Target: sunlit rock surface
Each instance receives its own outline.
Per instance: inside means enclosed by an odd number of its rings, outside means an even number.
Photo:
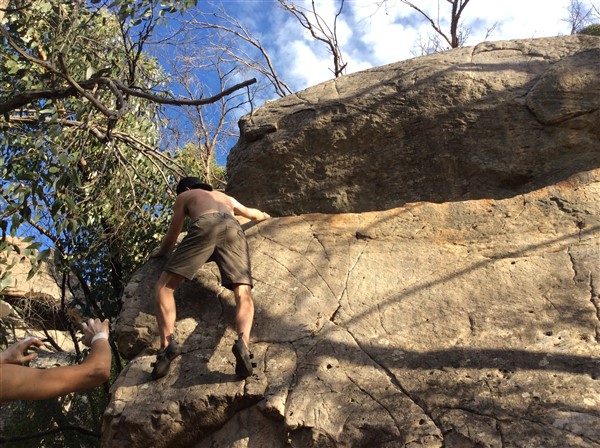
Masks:
[[[166,377],[153,383],[149,377],[158,339],[153,310],[153,288],[165,260],[151,260],[136,273],[123,295],[123,309],[114,331],[121,353],[131,361],[112,387],[102,433],[103,447],[449,447],[600,447],[600,167],[598,70],[600,38],[571,37],[492,43],[405,62],[326,83],[256,110],[252,139],[247,117],[238,150],[230,159],[234,171],[231,190],[242,202],[281,214],[297,214],[245,226],[252,253],[256,315],[251,347],[258,365],[254,376],[240,382],[234,374],[233,294],[219,286],[217,267],[208,264],[177,291],[178,321],[175,332],[184,352]],[[370,111],[391,103],[411,105],[410,113],[401,111],[395,126]],[[370,106],[366,94],[350,94],[350,85],[370,93]],[[333,125],[317,132],[325,114]]]

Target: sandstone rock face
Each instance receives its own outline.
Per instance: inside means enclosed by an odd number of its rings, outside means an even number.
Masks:
[[[59,304],[61,299],[61,290],[59,281],[53,265],[46,262],[42,262],[40,269],[32,278],[28,278],[29,271],[32,267],[31,263],[24,254],[28,248],[29,244],[18,238],[13,238],[9,236],[7,241],[13,248],[8,256],[9,263],[13,261],[13,258],[18,260],[10,271],[11,281],[2,292],[3,296],[9,298],[27,298],[33,300],[45,300]],[[70,292],[67,291],[69,301],[72,298]]]
[[[151,261],[139,271],[125,291],[123,312],[115,326],[121,352],[132,360],[111,389],[112,398],[104,416],[103,447],[382,447],[600,447],[600,434],[600,170],[591,170],[544,188],[503,200],[486,199],[438,204],[422,202],[384,211],[355,214],[311,214],[273,219],[246,228],[252,255],[256,312],[252,349],[258,364],[255,375],[242,382],[234,377],[233,332],[234,301],[230,292],[219,287],[217,267],[208,264],[176,293],[178,309],[177,339],[183,344],[183,355],[174,361],[170,374],[157,382],[150,381],[151,346],[157,347],[157,331],[153,315],[152,290],[164,261]]]
[[[492,42],[379,67],[326,82],[265,105],[240,121],[240,139],[230,153],[228,161],[228,192],[244,203],[252,204],[280,216],[315,212],[336,213],[384,210],[419,201],[441,202],[485,198],[507,198],[563,180],[578,172],[600,166],[600,37],[578,35],[539,39]]]
[[[9,264],[16,262],[10,271],[10,281],[0,295],[0,318],[9,318],[14,329],[15,340],[28,336],[35,336],[44,339],[51,337],[55,345],[65,351],[70,352],[74,350],[74,346],[71,335],[65,331],[66,319],[61,310],[62,297],[61,278],[52,262],[42,262],[37,273],[29,279],[29,272],[32,267],[31,262],[27,257],[28,251],[35,252],[25,240],[8,236],[7,241],[11,248],[7,258]],[[70,278],[71,288],[65,288],[65,303],[70,303],[73,299],[73,290],[78,296],[82,294],[81,287],[76,279]]]
[[[394,64],[324,83],[267,105],[241,120],[241,138],[228,159],[229,192],[244,203],[286,216],[244,226],[252,254],[256,314],[251,347],[258,365],[254,376],[242,381],[234,376],[234,297],[220,285],[216,265],[207,265],[177,291],[177,338],[184,348],[166,377],[153,383],[149,376],[158,340],[152,292],[165,260],[152,260],[139,270],[127,287],[114,333],[122,354],[131,361],[111,388],[111,400],[104,416],[103,447],[279,448],[366,447],[600,447],[600,37],[570,36],[547,39],[490,43]]]

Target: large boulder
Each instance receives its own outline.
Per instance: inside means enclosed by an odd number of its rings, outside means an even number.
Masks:
[[[278,215],[318,212],[329,213],[357,212],[387,209],[418,201],[441,202],[485,198],[506,198],[566,179],[574,173],[600,166],[600,37],[575,35],[560,37],[483,43],[479,45],[400,62],[331,80],[266,105],[240,120],[240,138],[228,157],[228,192],[242,202],[252,204]]]
[[[177,338],[184,346],[166,378],[151,382],[150,371],[158,341],[152,291],[166,260],[151,260],[134,275],[123,296],[123,308],[114,330],[120,351],[130,361],[112,387],[102,431],[103,447],[296,447],[600,447],[600,119],[600,37],[569,36],[550,39],[490,43],[399,63],[338,79],[269,104],[242,120],[241,139],[229,158],[230,193],[243,202],[285,216],[244,225],[252,256],[256,313],[251,345],[257,364],[255,375],[242,381],[234,376],[234,297],[220,285],[218,269],[209,263],[177,291]]]
[[[234,376],[233,296],[218,284],[218,271],[213,264],[201,268],[195,281],[186,282],[176,295],[178,310],[177,339],[183,343],[183,355],[174,361],[170,374],[158,381],[150,381],[152,347],[157,348],[157,330],[153,314],[152,289],[164,261],[151,261],[138,271],[125,291],[123,312],[116,326],[121,353],[132,360],[113,385],[102,432],[104,447],[299,447],[478,447],[598,447],[600,443],[600,306],[598,286],[600,282],[600,169],[533,192],[504,200],[477,200],[439,204],[417,203],[386,211],[357,214],[315,214],[272,219],[246,229],[252,253],[256,315],[252,348],[258,364],[255,375],[242,382]]]
[[[62,290],[60,286],[60,277],[51,261],[42,261],[35,275],[29,275],[33,265],[31,257],[36,257],[37,251],[31,243],[19,238],[6,236],[6,256],[7,264],[11,266],[7,283],[0,296],[6,299],[18,299],[25,298],[34,301],[46,301],[57,307],[61,303]],[[72,299],[72,293],[67,289],[65,293],[68,301]]]

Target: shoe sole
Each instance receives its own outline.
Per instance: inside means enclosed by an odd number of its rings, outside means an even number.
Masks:
[[[253,363],[251,362],[252,356],[248,351],[242,339],[240,339],[233,344],[232,351],[236,359],[236,365],[235,372],[239,377],[244,378],[251,376],[253,373]]]
[[[156,380],[166,376],[170,368],[170,364],[175,358],[181,354],[181,349],[178,345],[174,346],[169,345],[166,351],[164,356],[159,361],[158,356],[156,362],[152,364],[153,366],[153,370],[151,374],[152,379]]]

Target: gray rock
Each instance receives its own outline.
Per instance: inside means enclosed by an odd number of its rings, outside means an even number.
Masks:
[[[218,285],[218,270],[211,264],[201,269],[196,281],[186,282],[177,295],[178,311],[177,337],[185,349],[167,377],[150,382],[150,347],[158,344],[149,292],[157,278],[162,262],[150,260],[128,287],[122,315],[116,325],[120,350],[132,360],[112,388],[112,399],[104,417],[103,446],[154,447],[207,447],[440,446],[600,447],[600,382],[597,375],[600,364],[598,286],[600,275],[599,213],[600,169],[576,176],[560,184],[505,200],[477,200],[439,204],[419,203],[381,212],[330,215],[316,214],[274,219],[246,228],[252,253],[256,315],[252,349],[258,363],[255,376],[240,382],[234,376],[233,296]]]
[[[226,191],[244,203],[251,203],[276,215],[358,212],[388,209],[419,201],[441,202],[485,198],[506,198],[561,181],[580,171],[600,166],[600,37],[576,35],[549,38],[483,43],[479,45],[400,62],[331,80],[266,105],[240,120],[240,139],[230,153],[227,166],[229,181]]]
[[[291,215],[244,226],[251,247],[256,312],[251,347],[257,362],[255,375],[241,382],[234,376],[234,297],[220,285],[216,266],[208,264],[177,291],[178,320],[175,333],[184,350],[164,379],[149,381],[158,338],[151,293],[165,261],[151,260],[134,275],[123,296],[123,309],[114,330],[121,353],[131,361],[113,385],[101,432],[103,447],[320,447],[600,447],[600,200],[599,70],[599,37],[568,36],[559,38],[491,43],[404,62],[328,82],[265,106],[243,120],[241,140],[230,158],[231,192],[244,203]]]

